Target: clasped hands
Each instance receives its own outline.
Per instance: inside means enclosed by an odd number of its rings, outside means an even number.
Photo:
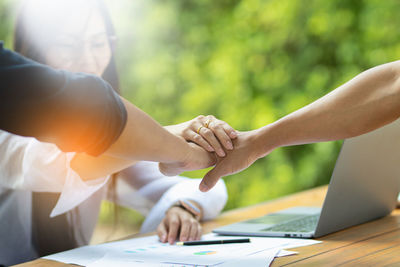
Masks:
[[[204,177],[200,185],[200,190],[205,192],[211,189],[218,181],[222,177],[236,173],[248,167],[259,158],[266,155],[260,149],[260,144],[257,140],[259,130],[244,132],[239,132],[235,130],[227,123],[217,119],[213,115],[207,116],[199,116],[190,121],[176,125],[164,127],[169,131],[187,141],[189,149],[184,161],[177,163],[160,163],[159,167],[162,174],[170,176],[177,175],[185,171],[208,168],[214,166]]]
[[[177,175],[185,171],[207,168],[214,166],[204,177],[200,184],[200,190],[205,192],[211,189],[218,181],[222,177],[236,173],[248,167],[259,158],[267,155],[274,147],[271,146],[273,140],[272,135],[268,135],[269,142],[265,144],[261,142],[266,138],[263,134],[268,133],[268,126],[253,131],[243,132],[238,132],[225,122],[217,119],[211,116],[199,116],[190,121],[175,125],[165,127],[167,130],[183,139],[187,145],[187,151],[186,155],[182,161],[171,163],[159,163],[159,168],[162,173],[169,176]],[[168,242],[172,244],[177,237],[182,241],[199,239],[201,235],[201,227],[200,222],[194,219],[193,216],[186,211],[178,207],[172,207],[167,213],[165,217],[156,230],[161,242]]]

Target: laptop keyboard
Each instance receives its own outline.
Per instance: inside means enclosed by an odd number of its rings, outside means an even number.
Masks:
[[[264,229],[263,230],[263,231],[284,232],[310,232],[315,230],[317,225],[320,214],[316,214],[316,215],[307,216],[284,223],[275,225],[271,227]]]

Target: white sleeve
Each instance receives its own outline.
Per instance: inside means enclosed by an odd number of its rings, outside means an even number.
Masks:
[[[122,172],[123,176],[120,186],[117,186],[117,200],[119,204],[138,210],[147,216],[141,228],[141,232],[145,232],[154,231],[165,215],[165,213],[174,203],[180,199],[189,199],[197,202],[203,208],[203,220],[208,220],[216,217],[221,211],[225,205],[227,200],[227,192],[223,180],[220,180],[215,187],[206,193],[199,191],[198,187],[201,179],[192,179],[178,176],[172,177],[165,176],[159,171],[157,163],[151,162],[140,162]],[[148,211],[141,211],[144,207],[139,207],[132,195],[135,190],[137,195],[149,202],[145,205]],[[147,204],[152,203],[152,205]]]
[[[41,192],[61,192],[60,198],[50,216],[55,216],[74,208],[103,186],[107,181],[108,177],[104,177],[86,182],[82,181],[77,173],[70,168],[70,162],[76,153],[65,153],[61,151],[53,144],[40,142],[33,138],[23,137],[0,131],[0,186],[11,189]]]
[[[141,232],[145,232],[154,231],[164,217],[167,210],[180,199],[188,199],[196,201],[203,208],[203,220],[209,220],[215,218],[221,211],[225,205],[227,200],[227,192],[223,180],[221,180],[209,191],[205,193],[202,192],[198,189],[201,179],[192,179],[186,178],[185,180],[178,183],[169,189],[162,197],[152,209],[146,218],[141,228]]]

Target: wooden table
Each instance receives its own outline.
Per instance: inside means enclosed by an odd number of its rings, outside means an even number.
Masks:
[[[395,210],[391,215],[384,218],[328,235],[318,239],[324,242],[315,245],[292,249],[300,253],[297,255],[279,258],[275,259],[272,266],[370,266],[400,266],[400,210]],[[321,187],[298,193],[275,200],[248,207],[230,211],[224,213],[214,220],[203,224],[205,234],[206,233],[217,227],[246,219],[254,218],[268,213],[295,206],[322,206],[323,201],[327,190],[326,186]],[[17,266],[31,267],[48,266],[54,267],[63,266],[74,266],[56,262],[40,259],[20,265]]]

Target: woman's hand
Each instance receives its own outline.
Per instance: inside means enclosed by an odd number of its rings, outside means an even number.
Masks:
[[[172,133],[182,137],[187,141],[193,142],[204,148],[207,152],[215,152],[220,157],[224,157],[226,154],[223,148],[227,150],[233,150],[233,144],[231,140],[237,138],[237,133],[230,125],[223,121],[217,119],[211,115],[205,116],[201,115],[191,120],[180,124],[168,126],[164,127]]]
[[[186,210],[182,208],[177,206],[172,206],[166,213],[166,215],[160,224],[157,229],[157,234],[161,242],[165,243],[168,242],[172,244],[177,240],[184,242],[184,241],[188,241],[199,240],[202,234],[202,228],[199,221],[194,218],[193,215]]]

